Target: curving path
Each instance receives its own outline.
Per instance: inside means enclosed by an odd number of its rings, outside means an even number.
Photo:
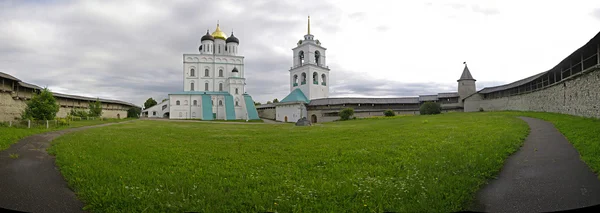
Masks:
[[[567,140],[551,123],[537,119],[525,117],[519,117],[530,125],[530,132],[522,148],[507,159],[498,177],[480,190],[473,205],[473,211],[486,212],[546,212],[580,208],[600,204],[600,180],[580,158],[579,154]]]
[[[10,209],[27,212],[83,212],[83,203],[77,199],[75,193],[69,189],[66,182],[54,164],[54,157],[49,155],[46,151],[53,139],[64,134],[81,130],[117,124],[119,123],[108,123],[99,125],[74,128],[40,134],[27,137],[14,144],[8,149],[0,152],[0,208]],[[9,155],[15,153],[20,156],[15,159],[10,158]],[[120,123],[133,122],[131,121],[126,121]]]

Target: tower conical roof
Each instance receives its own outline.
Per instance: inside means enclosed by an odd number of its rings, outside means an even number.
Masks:
[[[465,66],[460,78],[458,81],[465,80],[475,80],[472,76],[470,72],[466,63],[467,62],[464,62]]]

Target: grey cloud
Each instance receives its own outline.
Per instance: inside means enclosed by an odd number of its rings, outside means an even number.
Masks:
[[[497,9],[493,8],[483,8],[477,5],[474,5],[471,7],[474,12],[479,13],[486,15],[496,15],[500,13],[501,12]]]
[[[600,8],[597,8],[593,10],[591,14],[592,16],[600,20]]]

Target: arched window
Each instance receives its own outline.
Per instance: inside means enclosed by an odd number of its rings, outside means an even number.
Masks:
[[[186,106],[188,105],[188,101],[186,99],[184,102],[185,107]]]
[[[221,69],[219,69],[219,77],[223,77],[223,70]]]
[[[325,87],[326,83],[326,75],[324,74],[323,73],[321,77],[322,81],[322,85],[324,85]]]
[[[199,105],[198,104],[197,100],[193,100],[193,105],[195,106]]]
[[[235,88],[235,94],[240,94],[238,92],[238,88]]]
[[[320,65],[320,62],[319,64],[320,60],[320,52],[319,51],[315,51],[315,63],[318,65]]]
[[[176,105],[180,105],[180,101],[178,99],[176,102]]]
[[[294,88],[296,86],[298,86],[298,77],[299,76],[295,75],[293,77],[293,84]]]
[[[205,83],[205,91],[208,91],[209,89],[209,83]]]
[[[306,84],[306,73],[302,73],[301,76],[301,83],[302,85]]]
[[[205,75],[203,76],[208,77],[209,77],[209,70],[207,69],[205,69]]]
[[[195,75],[195,69],[192,68],[190,71],[190,76],[194,77]]]
[[[239,103],[236,99],[235,106],[239,106]]]
[[[318,84],[318,76],[317,72],[314,72],[313,75],[313,84],[319,85]]]
[[[299,65],[302,65],[304,62],[304,52],[302,51],[300,51],[299,54],[298,58],[299,56]]]
[[[192,91],[196,90],[194,88],[194,82],[191,82],[190,85],[190,90]]]
[[[223,83],[219,83],[219,91],[223,91]]]
[[[167,105],[163,105],[162,108],[163,112],[168,106]]]
[[[223,105],[222,100],[219,100],[218,104],[219,102],[219,106],[222,106]]]

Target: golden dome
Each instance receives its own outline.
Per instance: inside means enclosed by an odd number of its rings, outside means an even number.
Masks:
[[[214,38],[215,39],[219,39],[226,40],[227,37],[225,33],[220,30],[219,24],[217,24],[217,27],[215,31],[211,34]]]

